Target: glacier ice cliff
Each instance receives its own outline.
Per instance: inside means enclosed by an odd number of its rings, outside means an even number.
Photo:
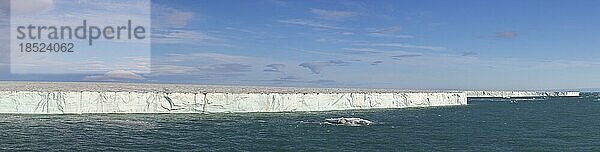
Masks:
[[[202,113],[225,112],[282,112],[305,111],[322,111],[339,110],[385,108],[424,107],[433,106],[466,105],[467,101],[464,93],[441,92],[423,93],[304,93],[296,94],[274,93],[171,93],[149,92],[145,93],[131,92],[43,92],[21,91],[0,91],[0,113],[47,114],[70,114],[93,113]]]
[[[557,92],[535,91],[465,91],[467,97],[480,97],[478,98],[485,97],[509,98],[518,97],[579,97],[581,92],[577,91],[561,91]]]
[[[231,112],[282,112],[305,111],[325,111],[340,110],[386,108],[424,107],[439,106],[466,105],[468,97],[501,97],[505,98],[518,97],[567,96],[579,96],[579,92],[574,91],[562,92],[506,91],[443,91],[419,90],[415,91],[391,89],[320,88],[265,87],[239,86],[184,85],[172,84],[150,84],[116,83],[57,82],[0,82],[0,113],[45,114],[71,114],[94,113],[208,113]]]

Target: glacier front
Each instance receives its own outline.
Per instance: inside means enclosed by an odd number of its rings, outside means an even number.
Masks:
[[[235,112],[283,112],[306,111],[322,111],[385,108],[395,108],[418,107],[467,105],[467,98],[476,97],[501,97],[505,98],[516,97],[567,96],[579,96],[579,92],[547,92],[525,91],[467,91],[445,90],[438,91],[426,90],[372,89],[338,88],[303,88],[281,87],[231,86],[160,84],[110,83],[71,82],[0,82],[0,113],[37,114],[72,114],[95,113],[206,113]]]
[[[171,93],[149,92],[145,93],[131,92],[44,92],[19,91],[0,91],[0,113],[41,114],[71,114],[94,113],[203,113],[226,112],[282,112],[305,111],[324,111],[337,110],[387,108],[422,107],[434,106],[467,105],[465,93],[309,93],[293,94],[271,93]]]

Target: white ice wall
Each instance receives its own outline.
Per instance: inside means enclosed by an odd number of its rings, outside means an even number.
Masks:
[[[515,97],[578,97],[580,93],[577,91],[571,91],[553,92],[549,92],[527,91],[465,91],[467,97],[500,97],[504,98]]]
[[[328,93],[285,94],[275,93],[262,94],[258,93],[206,93],[146,93],[124,92],[38,92],[16,91],[0,91],[0,113],[52,114],[87,113],[201,113],[224,112],[281,112],[304,111],[323,111],[338,110],[384,108],[424,107],[433,106],[467,105],[466,93]]]

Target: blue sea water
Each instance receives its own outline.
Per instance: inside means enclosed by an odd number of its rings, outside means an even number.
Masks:
[[[0,150],[7,151],[25,150],[30,151],[217,151],[600,151],[600,102],[597,94],[585,94],[579,98],[553,98],[528,100],[502,99],[469,99],[469,105],[465,106],[365,110],[321,112],[270,113],[218,114],[95,114],[73,115],[22,115],[6,114],[0,115]],[[373,125],[360,127],[328,125],[323,123],[324,119],[333,117],[359,117],[374,121]]]

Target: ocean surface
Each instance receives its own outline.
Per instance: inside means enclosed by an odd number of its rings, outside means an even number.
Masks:
[[[5,151],[25,150],[46,151],[199,151],[600,151],[600,98],[598,94],[583,94],[578,98],[514,99],[469,99],[469,105],[463,106],[345,111],[325,112],[219,114],[95,114],[73,115],[26,115],[4,114],[0,115],[0,150]],[[374,121],[373,125],[360,127],[323,124],[324,119],[336,117],[358,117]]]

